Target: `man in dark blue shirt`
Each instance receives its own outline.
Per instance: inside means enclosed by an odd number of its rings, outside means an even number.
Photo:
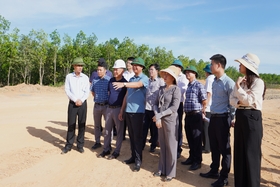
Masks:
[[[116,144],[116,148],[112,154],[107,158],[109,159],[113,159],[118,157],[120,153],[123,138],[124,126],[123,121],[119,120],[118,118],[121,108],[127,89],[128,88],[124,87],[117,89],[114,88],[112,83],[114,82],[118,82],[123,83],[127,82],[125,78],[123,77],[123,73],[126,66],[124,61],[119,59],[119,60],[115,61],[113,69],[114,69],[114,77],[110,79],[108,87],[109,97],[108,102],[108,106],[106,112],[105,132],[104,139],[104,143],[103,152],[97,157],[105,157],[105,156],[110,154],[110,147],[112,136],[111,137],[111,132],[114,126],[116,126],[117,136]]]

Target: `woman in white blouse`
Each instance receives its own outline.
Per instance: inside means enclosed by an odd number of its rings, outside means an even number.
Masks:
[[[261,153],[261,144],[263,135],[262,118],[261,110],[265,92],[265,85],[262,79],[259,78],[259,75],[257,70],[260,62],[259,58],[254,54],[248,53],[241,58],[234,60],[240,63],[239,69],[240,73],[246,75],[243,77],[239,77],[236,82],[234,89],[230,97],[230,104],[237,108],[236,113],[236,120],[234,126],[234,171],[235,187],[255,187],[260,186]]]

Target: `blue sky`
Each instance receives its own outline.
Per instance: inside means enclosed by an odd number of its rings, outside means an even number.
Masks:
[[[48,34],[57,29],[62,38],[65,33],[74,38],[81,29],[88,36],[94,33],[98,38],[98,43],[102,43],[112,38],[117,38],[121,41],[126,37],[132,38],[137,45],[145,44],[152,48],[159,46],[172,51],[175,57],[179,55],[187,56],[192,59],[208,61],[211,56],[218,53],[222,54],[227,58],[228,66],[233,66],[238,68],[238,63],[234,62],[234,59],[241,57],[249,52],[254,53],[259,56],[261,63],[259,67],[259,73],[273,73],[280,74],[280,0],[270,0],[266,1],[260,0],[249,0],[245,1],[237,0],[233,1],[217,0],[198,0],[194,1],[186,0],[72,0],[11,0],[7,1],[1,0],[0,13],[3,17],[11,22],[11,29],[16,27],[20,29],[20,34],[27,34],[33,29],[37,30],[42,29]]]

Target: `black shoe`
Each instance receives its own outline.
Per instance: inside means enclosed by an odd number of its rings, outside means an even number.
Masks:
[[[101,147],[101,143],[95,143],[92,147],[92,149],[96,149]]]
[[[71,149],[63,148],[61,154],[65,154],[70,151],[71,151]]]
[[[112,155],[111,154],[108,158],[109,160],[116,159],[119,155],[119,153],[113,152]]]
[[[98,158],[105,157],[105,156],[110,154],[110,151],[105,151],[107,152],[103,151],[102,153],[98,155]]]
[[[137,172],[139,171],[141,166],[141,162],[140,161],[136,161],[135,163],[134,170],[132,171]]]
[[[219,178],[219,179],[210,185],[213,187],[220,187],[227,186],[228,185],[228,181],[226,177],[226,179],[223,179]]]
[[[200,173],[200,176],[206,178],[218,179],[219,177],[219,176],[218,172],[213,172],[209,171],[208,173]]]
[[[78,148],[78,152],[83,153],[84,153],[84,149],[82,148]]]
[[[186,165],[192,165],[193,162],[192,161],[189,157],[186,161],[182,162],[181,163],[181,164]]]
[[[201,168],[201,163],[197,163],[195,162],[190,166],[189,170],[196,170],[200,168]]]
[[[126,160],[124,160],[125,165],[126,164],[130,164],[135,163],[135,159],[131,157],[130,159]]]

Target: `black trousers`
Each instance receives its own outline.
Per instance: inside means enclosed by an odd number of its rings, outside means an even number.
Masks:
[[[76,106],[74,102],[70,101],[68,105],[68,128],[67,133],[65,149],[71,149],[73,145],[75,136],[75,132],[77,116],[78,116],[78,127],[77,146],[78,148],[82,148],[84,145],[84,141],[85,127],[87,111],[87,101],[84,101],[82,105],[80,106]]]
[[[190,153],[189,158],[193,161],[191,162],[201,163],[202,159],[202,127],[203,129],[202,113],[200,112],[192,115],[186,115],[185,120],[185,129],[188,142],[190,151],[188,152]]]
[[[130,140],[131,152],[132,159],[133,158],[137,161],[142,161],[142,155],[143,137],[143,127],[144,113],[126,113],[125,117],[128,128],[129,136]]]
[[[228,178],[228,174],[230,170],[231,160],[231,156],[230,135],[230,131],[229,133],[230,125],[229,120],[227,116],[223,117],[216,117],[212,115],[210,119],[210,122],[208,130],[210,143],[212,162],[210,166],[212,172],[218,172],[220,164],[220,157],[222,154],[222,160],[221,164],[222,168],[220,172],[220,178],[224,179]]]
[[[155,123],[152,119],[154,115],[155,115],[153,111],[145,110],[145,114],[143,128],[143,150],[144,148],[146,143],[147,133],[148,135],[148,131],[150,128],[151,140],[151,148],[156,148],[158,139],[158,130]]]
[[[179,107],[177,111],[178,115],[178,145],[177,150],[178,154],[181,154],[182,150],[181,145],[182,147],[182,128],[183,112],[183,102],[180,102],[180,103]]]
[[[261,111],[257,110],[237,109],[236,114],[236,120],[234,130],[234,178],[236,187],[259,187],[260,185],[261,155],[262,157],[261,150],[261,146],[263,134],[262,117]]]

